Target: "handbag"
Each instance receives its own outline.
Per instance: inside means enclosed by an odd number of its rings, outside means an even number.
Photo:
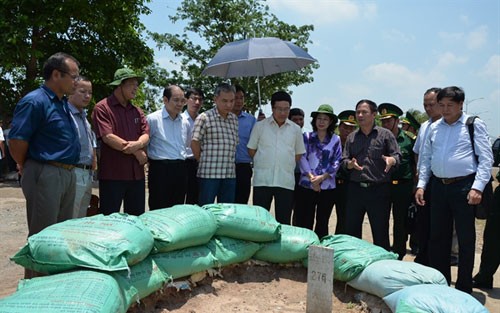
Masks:
[[[483,190],[481,203],[473,206],[474,210],[475,217],[478,219],[485,219],[488,217],[493,201],[493,188],[492,184],[493,180],[493,177],[490,177],[490,179]],[[478,156],[476,153],[474,145],[474,128],[473,124],[477,116],[471,116],[467,119],[466,124],[468,127],[469,134],[472,146],[473,151],[477,162],[478,162]]]

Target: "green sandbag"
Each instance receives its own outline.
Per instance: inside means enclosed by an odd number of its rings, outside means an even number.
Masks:
[[[231,264],[243,262],[248,260],[254,255],[256,251],[260,249],[261,245],[257,243],[221,236],[216,236],[210,240],[207,246],[215,257],[219,266],[223,267]]]
[[[39,272],[50,274],[57,273],[81,267],[107,271],[128,270],[130,266],[138,263],[148,256],[152,249],[154,240],[148,228],[146,228],[138,217],[126,214],[115,213],[105,216],[101,214],[94,216],[69,220],[49,226],[40,232],[28,238],[28,242],[11,260],[20,265]]]
[[[330,235],[322,238],[321,245],[335,249],[334,250],[334,279],[347,282],[354,278],[369,265],[380,260],[394,260],[398,258],[398,255],[373,244],[358,238],[347,235]]]
[[[274,241],[263,244],[261,249],[255,253],[253,259],[275,263],[287,263],[296,261],[300,261],[308,257],[308,247],[311,245],[316,245],[320,242],[316,233],[309,229],[293,226],[283,224],[281,227],[281,235],[279,239]]]
[[[154,243],[155,249],[154,253],[165,252],[206,244],[215,233],[217,226],[215,217],[209,212],[196,205],[176,205],[169,208],[155,210],[144,213],[139,217],[150,230],[155,240]]]
[[[161,289],[166,281],[171,279],[171,277],[164,274],[158,267],[150,255],[144,260],[130,268],[130,271],[119,271],[110,273],[117,281],[123,294],[123,296],[128,306],[132,305],[135,302],[139,302],[139,300],[144,298],[158,290]]]
[[[204,245],[192,247],[179,250],[151,255],[151,256],[156,263],[159,269],[167,275],[171,275],[173,279],[188,276],[195,273],[204,271],[208,269],[217,267],[217,259],[212,254],[208,247]]]
[[[0,300],[0,312],[19,313],[52,313],[56,312],[89,313],[126,312],[128,307],[122,297],[118,284],[114,278],[107,273],[92,271],[86,271],[82,270],[49,276],[35,278],[27,280],[21,280],[18,286],[18,290],[12,295]]]
[[[217,228],[216,235],[221,236],[225,236],[237,239],[258,242],[272,241],[279,238],[280,230],[281,226],[275,219],[269,211],[259,206],[236,204],[223,203],[219,204],[209,204],[202,207],[213,214],[217,220]]]

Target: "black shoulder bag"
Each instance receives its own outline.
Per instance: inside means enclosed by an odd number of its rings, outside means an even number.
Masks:
[[[488,217],[493,200],[493,189],[492,184],[493,180],[492,176],[489,181],[486,185],[483,191],[482,195],[482,199],[480,204],[474,206],[474,211],[476,219],[485,219]],[[477,162],[479,165],[478,156],[475,151],[474,140],[474,121],[478,116],[471,116],[466,120],[466,124],[468,127],[469,134],[472,147]]]

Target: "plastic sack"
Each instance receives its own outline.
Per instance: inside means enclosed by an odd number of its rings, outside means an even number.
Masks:
[[[358,238],[347,235],[330,235],[322,238],[321,245],[333,248],[334,250],[334,279],[347,282],[351,280],[361,273],[368,265],[380,260],[394,260],[398,258],[397,254],[388,251],[380,247]]]
[[[206,244],[215,233],[217,226],[215,217],[209,212],[196,205],[176,205],[169,208],[150,211],[138,216],[150,230],[154,238],[155,253],[161,252],[165,252]]]
[[[65,273],[50,276],[40,277],[27,280],[21,280],[18,286],[18,290],[12,295],[0,300],[0,312],[19,313],[23,312],[30,313],[34,312],[39,313],[67,312],[76,313],[90,313],[125,312],[128,307],[122,297],[118,284],[114,278],[107,273],[92,271],[77,271],[73,272]]]
[[[28,242],[11,260],[20,265],[39,272],[53,274],[81,267],[107,271],[128,270],[130,266],[138,263],[148,256],[153,246],[153,238],[151,234],[138,217],[126,214],[115,213],[106,216],[100,215],[69,220],[49,226],[38,233],[28,238]]]
[[[139,300],[144,298],[158,290],[161,289],[166,281],[171,279],[171,277],[160,270],[154,260],[149,256],[144,260],[130,268],[130,271],[121,271],[109,273],[115,278],[118,283],[124,299],[128,307],[135,302],[139,302]]]
[[[263,243],[262,248],[256,252],[253,258],[261,261],[265,261],[275,263],[287,263],[296,261],[300,261],[308,257],[308,247],[311,245],[316,245],[320,242],[318,237],[315,232],[309,229],[283,224],[281,230],[281,234],[280,238],[274,241],[266,243]]]
[[[164,274],[171,275],[173,279],[188,276],[195,273],[207,270],[208,269],[217,267],[217,259],[212,254],[210,250],[204,245],[163,253],[155,254],[151,256],[159,268]]]
[[[368,265],[359,275],[347,283],[347,284],[356,289],[376,295],[381,298],[409,286],[424,284],[429,284],[448,285],[446,280],[442,273],[433,268],[416,263],[396,260],[381,260]]]
[[[236,263],[244,262],[248,260],[254,255],[256,251],[260,249],[261,245],[257,243],[221,236],[220,237],[216,236],[217,237],[212,238],[207,245],[213,255],[217,260],[217,264],[222,267]]]
[[[237,239],[258,242],[263,242],[275,240],[279,237],[281,224],[277,222],[270,212],[260,206],[256,206],[239,204],[209,204],[202,207],[212,213],[216,217],[217,223],[217,228],[216,235],[221,236],[225,236]]]
[[[393,293],[383,298],[384,301],[392,311],[396,313],[413,312],[454,313],[487,313],[489,312],[480,302],[470,295],[449,286],[424,284],[407,287],[399,291]]]

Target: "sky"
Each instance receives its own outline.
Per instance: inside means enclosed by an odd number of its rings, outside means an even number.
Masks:
[[[321,66],[313,72],[314,82],[291,88],[293,107],[301,107],[306,113],[305,130],[311,130],[309,114],[323,104],[330,104],[337,114],[344,110],[353,109],[360,99],[370,99],[377,103],[388,102],[396,104],[404,111],[411,109],[423,110],[423,94],[428,88],[435,87],[458,86],[464,89],[466,99],[463,110],[470,114],[477,115],[486,122],[491,138],[500,137],[500,0],[430,0],[408,1],[388,0],[366,1],[342,0],[267,0],[270,11],[283,21],[298,26],[312,23],[314,30],[310,36],[312,43],[306,48]],[[150,15],[142,16],[141,20],[148,30],[163,33],[182,33],[186,22],[172,23],[167,16],[174,15],[181,0],[153,0],[148,6],[153,10]],[[171,51],[155,49],[155,60],[167,70],[178,69],[177,60]],[[268,117],[272,111],[269,104],[262,107]],[[154,42],[147,42],[154,49]]]

